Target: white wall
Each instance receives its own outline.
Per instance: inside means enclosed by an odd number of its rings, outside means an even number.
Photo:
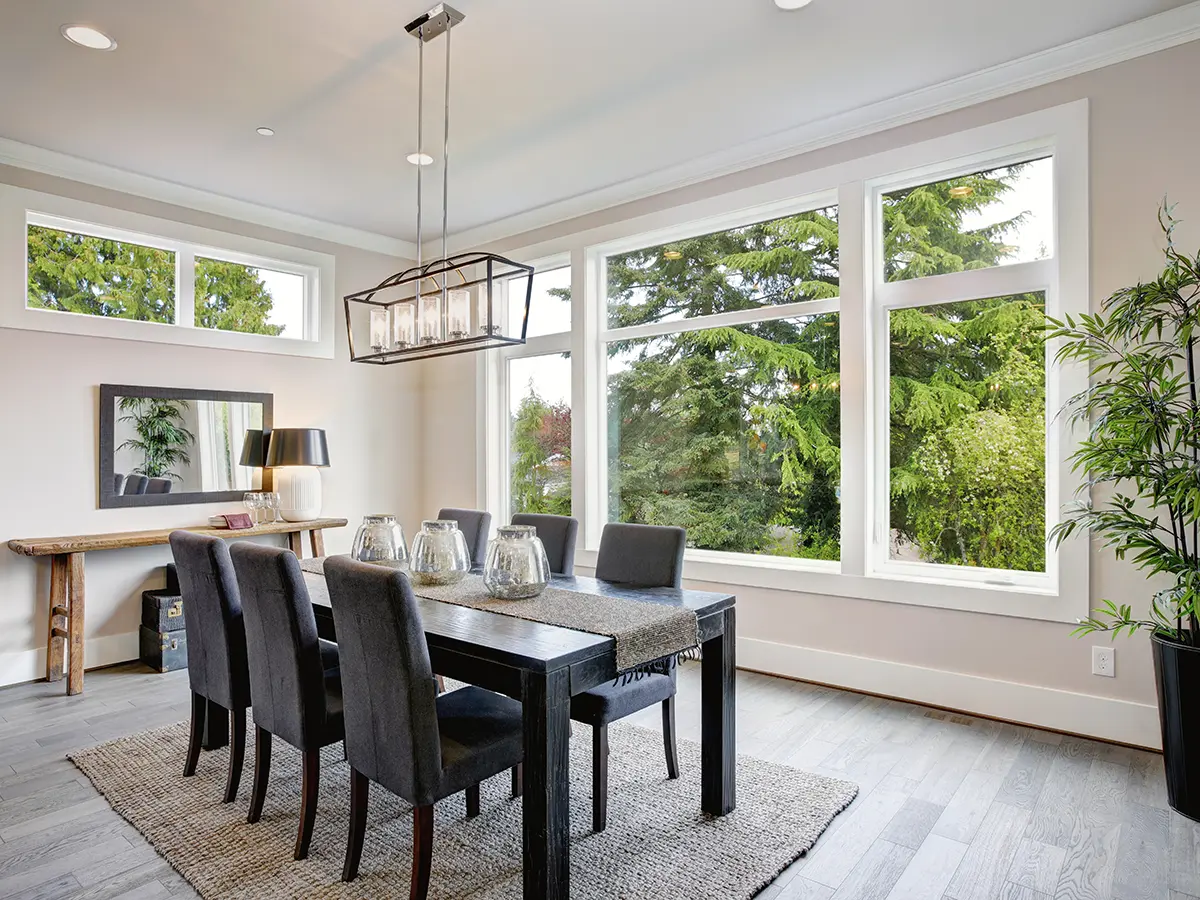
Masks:
[[[794,591],[737,588],[740,665],[1150,746],[1159,746],[1152,668],[1146,638],[1119,641],[1115,679],[1090,675],[1090,647],[1109,638],[1074,639],[1067,625],[1032,620],[826,596],[804,591],[804,575],[797,574]],[[1084,98],[1091,100],[1091,274],[1094,306],[1115,289],[1158,274],[1161,258],[1154,213],[1167,192],[1187,221],[1178,234],[1181,246],[1194,251],[1200,244],[1200,177],[1194,150],[1200,141],[1200,119],[1193,115],[1195,85],[1200,78],[1200,43],[1193,43],[960,111],[657,196],[498,242],[496,251],[513,250],[889,149]],[[482,418],[476,406],[474,362],[460,357],[425,364],[425,460],[437,462],[424,486],[423,506],[476,501],[476,454]],[[1148,602],[1150,587],[1135,569],[1093,550],[1090,596],[1135,603]],[[688,582],[698,588],[720,589],[720,585]]]
[[[348,552],[354,529],[365,513],[398,513],[410,531],[419,514],[409,474],[419,453],[412,424],[419,405],[417,371],[408,365],[384,368],[349,364],[342,320],[339,324],[334,360],[176,346],[0,328],[0,470],[5,473],[0,498],[0,540],[203,524],[213,512],[240,511],[237,504],[99,510],[97,504],[98,384],[109,383],[273,392],[275,425],[326,428],[333,466],[323,471],[326,515],[349,518],[350,527],[325,533],[328,552]],[[141,589],[161,586],[167,547],[91,553],[86,560],[86,665],[94,666],[136,657]],[[367,286],[408,265],[407,261],[254,226],[1,166],[0,182],[335,255],[336,297]],[[4,551],[0,553],[0,685],[43,677],[49,564]],[[1,296],[0,303],[21,303],[21,297]]]

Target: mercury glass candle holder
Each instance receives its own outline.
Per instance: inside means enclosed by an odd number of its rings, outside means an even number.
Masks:
[[[408,565],[408,550],[402,528],[393,515],[366,515],[354,538],[351,554],[353,558],[360,561],[400,567]]]
[[[544,547],[533,526],[511,525],[498,527],[496,538],[489,543],[483,575],[485,586],[489,595],[498,599],[522,599],[534,597],[542,593],[550,582],[550,567]]]
[[[414,583],[428,585],[444,585],[458,583],[471,569],[471,558],[465,537],[454,520],[428,520],[423,522],[420,532],[414,537],[410,561],[410,573]]]

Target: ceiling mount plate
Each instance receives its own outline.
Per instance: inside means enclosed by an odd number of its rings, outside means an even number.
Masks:
[[[405,30],[413,36],[428,43],[464,20],[465,14],[444,3],[436,6],[407,25]]]

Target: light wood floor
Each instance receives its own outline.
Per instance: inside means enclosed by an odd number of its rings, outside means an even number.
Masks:
[[[861,793],[812,850],[762,893],[758,900],[917,900],[1044,900],[1048,897],[1097,900],[1195,900],[1200,897],[1200,826],[1167,810],[1160,756],[750,673],[738,674],[738,737],[739,751],[857,782]],[[124,824],[64,757],[69,750],[187,718],[187,672],[157,675],[137,665],[89,673],[85,696],[67,699],[59,685],[35,684],[0,689],[0,897],[10,900],[74,898],[147,900],[196,896],[130,825]],[[680,736],[699,739],[698,669],[690,665],[681,672]],[[647,727],[659,728],[657,708],[633,720]]]

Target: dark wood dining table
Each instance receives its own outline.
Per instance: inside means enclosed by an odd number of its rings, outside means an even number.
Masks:
[[[427,599],[418,599],[433,667],[438,674],[504,693],[524,704],[523,893],[525,900],[565,900],[569,897],[570,779],[569,775],[570,697],[616,678],[615,639]],[[714,816],[723,816],[735,808],[735,597],[728,594],[666,588],[634,588],[588,578],[554,576],[555,588],[685,607],[697,613],[702,651],[702,711],[701,810]],[[328,639],[337,639],[322,576],[307,572],[320,633]]]

